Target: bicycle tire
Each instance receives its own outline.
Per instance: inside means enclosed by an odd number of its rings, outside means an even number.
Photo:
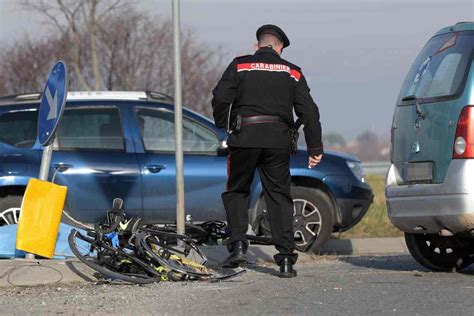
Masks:
[[[142,229],[141,239],[143,239],[143,233],[147,233],[155,237],[158,237],[162,242],[155,244],[168,250],[181,255],[188,256],[190,250],[192,250],[198,254],[202,259],[203,264],[207,261],[207,257],[204,253],[190,236],[186,234],[179,234],[172,230],[166,227],[161,228],[148,228]],[[187,246],[184,251],[182,251],[172,246],[176,244],[178,240]],[[170,245],[170,237],[173,241]]]
[[[189,268],[184,265],[179,265],[178,261],[172,259],[168,259],[164,258],[159,255],[149,246],[147,242],[147,238],[152,237],[152,235],[148,234],[142,236],[140,240],[140,244],[146,255],[155,260],[162,266],[166,267],[168,269],[179,273],[186,274],[191,276],[200,277],[209,277],[213,274],[203,272],[199,272],[191,268]]]
[[[144,230],[152,230],[157,231],[164,234],[168,234],[168,242],[172,243],[176,243],[176,238],[181,239],[185,237],[193,239],[193,241],[199,244],[202,244],[206,242],[209,236],[208,232],[202,227],[198,225],[190,224],[185,224],[185,234],[177,234],[177,226],[174,224],[164,224],[162,225],[149,225]]]
[[[98,272],[104,276],[112,279],[116,279],[132,283],[139,284],[148,284],[160,281],[160,277],[152,277],[148,275],[132,274],[126,274],[112,270],[99,264],[96,262],[97,258],[89,257],[93,260],[86,258],[80,251],[78,247],[76,242],[76,238],[81,240],[92,245],[96,241],[93,239],[82,235],[78,230],[72,229],[68,237],[68,241],[71,249],[74,255],[83,263],[92,269]],[[144,270],[145,263],[134,257],[122,252],[121,255],[122,255]],[[145,272],[150,272],[147,268]]]

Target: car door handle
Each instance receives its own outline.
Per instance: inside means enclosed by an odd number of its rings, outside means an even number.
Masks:
[[[4,154],[3,157],[6,158],[19,158],[23,156],[22,154]]]
[[[166,166],[164,165],[149,165],[145,166],[145,168],[146,169],[152,173],[157,173],[164,169],[166,169]]]
[[[73,165],[72,164],[68,164],[58,163],[59,164],[54,164],[53,167],[59,171],[57,172],[64,172],[68,170],[69,169],[73,168]]]

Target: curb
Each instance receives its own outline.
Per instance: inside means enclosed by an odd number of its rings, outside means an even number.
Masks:
[[[94,276],[95,272],[74,258],[65,260],[28,260],[22,259],[0,260],[0,288],[11,287],[21,287],[51,285],[58,286],[70,283],[81,283],[96,282],[99,280]],[[323,255],[386,255],[405,254],[408,252],[403,238],[372,238],[370,239],[345,239],[340,240],[334,239],[329,240],[319,252]],[[260,263],[270,263],[274,264],[273,255],[276,254],[276,249],[272,246],[250,245],[248,251],[248,260]],[[202,249],[208,257],[208,263],[210,267],[215,266],[222,262],[228,255],[226,246],[218,245],[220,246],[204,246]],[[298,263],[305,263],[312,262],[319,257],[313,253],[299,253]]]

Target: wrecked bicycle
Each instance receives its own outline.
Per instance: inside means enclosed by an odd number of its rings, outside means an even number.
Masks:
[[[84,264],[103,275],[106,279],[119,280],[139,284],[145,284],[162,281],[204,280],[217,281],[233,277],[244,272],[244,269],[234,271],[214,272],[205,266],[207,259],[206,255],[200,250],[196,241],[188,234],[177,234],[175,225],[148,225],[142,224],[139,218],[127,219],[123,208],[123,200],[115,199],[111,210],[107,212],[107,218],[103,221],[96,223],[93,229],[88,229],[82,232],[73,228],[68,238],[69,244],[74,255]]]

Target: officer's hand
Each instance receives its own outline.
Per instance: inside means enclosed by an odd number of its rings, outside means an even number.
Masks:
[[[323,155],[321,154],[317,156],[309,156],[308,167],[308,168],[312,168],[316,166],[321,160]]]

